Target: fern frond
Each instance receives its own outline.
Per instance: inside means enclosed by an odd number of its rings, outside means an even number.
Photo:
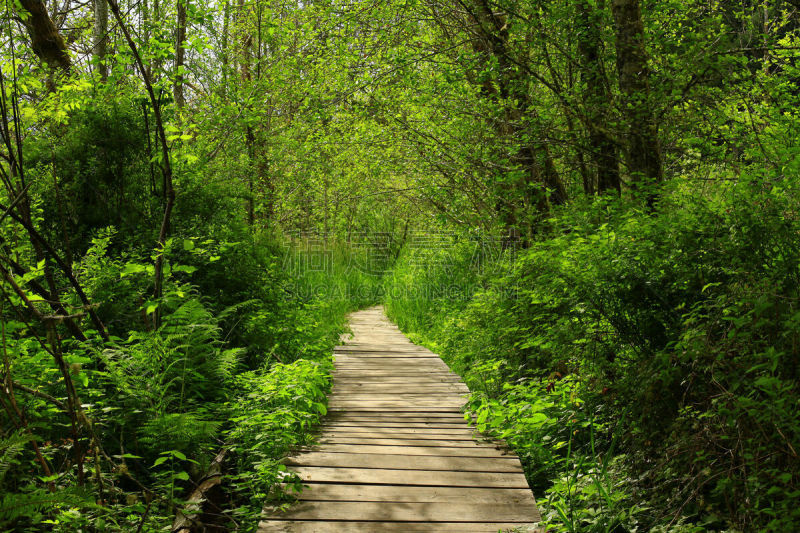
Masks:
[[[217,432],[220,426],[219,422],[205,420],[193,413],[168,413],[152,419],[143,424],[139,432],[141,442],[147,445],[164,451],[172,449],[187,451],[195,449],[198,443],[204,443],[210,441]]]
[[[32,436],[25,434],[20,431],[17,431],[9,436],[0,440],[0,473],[0,482],[2,482],[6,474],[12,465],[15,464],[16,457],[22,452],[25,446],[32,438]]]
[[[3,495],[0,501],[0,526],[5,526],[21,518],[28,518],[37,523],[42,515],[64,506],[84,508],[96,506],[89,494],[84,490],[79,488],[65,488],[54,493],[38,488],[30,492],[24,493],[12,493]]]
[[[229,316],[241,311],[245,310],[248,308],[256,306],[263,303],[261,300],[255,299],[245,300],[245,301],[234,304],[224,309],[217,315],[217,319],[221,321],[227,319]]]

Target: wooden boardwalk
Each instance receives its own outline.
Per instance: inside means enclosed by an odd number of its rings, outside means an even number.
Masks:
[[[539,514],[518,459],[497,442],[478,441],[460,411],[469,390],[435,353],[413,344],[386,318],[380,306],[354,313],[351,318],[352,338],[335,350],[334,386],[318,447],[288,459],[287,464],[301,475],[307,487],[287,513],[269,513],[259,526],[259,533],[278,532],[326,533],[331,532],[498,532],[538,522]]]

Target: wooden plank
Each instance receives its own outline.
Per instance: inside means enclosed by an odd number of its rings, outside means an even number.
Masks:
[[[417,357],[409,356],[396,355],[376,357],[366,357],[337,353],[334,356],[334,361],[338,364],[371,364],[378,365],[387,364],[416,366],[431,365],[442,367],[449,368],[439,357],[433,356],[421,356]]]
[[[430,366],[449,368],[440,358],[432,356],[420,357],[387,356],[381,357],[362,357],[340,354],[334,354],[334,359],[338,366],[343,365],[355,364],[364,365],[402,365],[415,367]]]
[[[461,383],[456,376],[448,374],[423,374],[401,375],[391,372],[371,372],[358,374],[354,373],[334,373],[333,380],[333,384],[344,383],[363,383],[367,384],[371,383],[384,384],[407,384],[413,380],[416,385],[435,384],[459,384]]]
[[[337,368],[341,368],[349,365],[356,366],[356,365],[365,367],[374,366],[382,368],[388,367],[397,368],[419,368],[428,367],[445,370],[450,368],[439,359],[434,357],[418,357],[414,358],[408,357],[397,357],[365,358],[340,355],[334,356],[334,362]]]
[[[413,371],[397,371],[385,369],[367,370],[363,368],[361,372],[334,370],[332,374],[334,383],[342,381],[361,383],[371,382],[386,383],[401,383],[405,384],[418,383],[424,384],[431,383],[443,383],[447,384],[456,383],[461,384],[462,382],[458,376],[450,372],[440,372],[424,373]],[[415,377],[415,381],[411,382],[411,377]]]
[[[459,410],[464,406],[464,401],[447,401],[443,400],[439,402],[431,401],[403,401],[399,400],[393,401],[356,401],[338,400],[329,404],[329,409],[338,410],[344,410],[356,407],[378,411],[387,411],[391,410],[427,412],[434,409],[442,412],[446,410]]]
[[[354,408],[381,407],[396,407],[400,405],[406,405],[413,407],[427,405],[433,407],[442,407],[459,408],[466,403],[466,399],[455,395],[450,395],[433,398],[402,397],[398,396],[393,398],[363,398],[353,399],[349,397],[332,396],[329,400],[329,404],[332,409],[338,406]]]
[[[428,392],[432,391],[451,392],[458,394],[468,394],[469,390],[465,385],[457,382],[453,383],[439,383],[435,382],[427,383],[382,383],[358,382],[352,381],[348,383],[343,383],[338,381],[334,381],[334,390],[360,391],[380,392],[382,391],[390,393],[395,392],[410,392],[419,391]]]
[[[352,436],[331,436],[320,440],[318,444],[345,444],[368,445],[406,446],[457,447],[472,447],[476,444],[474,440],[462,440],[430,439],[419,438],[415,439],[391,438],[375,438]],[[501,445],[493,444],[487,441],[486,445],[494,445],[501,449],[505,449]]]
[[[412,357],[416,356],[425,357],[435,357],[440,359],[437,354],[426,350],[412,347],[405,347],[398,345],[394,345],[391,347],[382,347],[378,345],[377,346],[353,348],[334,348],[333,352],[336,356],[341,354],[362,357],[375,357],[379,358],[388,357]]]
[[[404,421],[400,422],[364,421],[332,421],[326,424],[326,428],[344,428],[348,427],[369,428],[412,428],[416,429],[420,428],[437,429],[452,429],[455,427],[464,427],[457,424],[445,424],[438,422],[410,422]]]
[[[328,467],[308,467],[293,467],[291,470],[299,475],[306,482],[373,484],[468,487],[529,488],[524,475],[520,473],[470,472],[439,471],[435,472],[419,470],[383,469]]]
[[[441,360],[433,357],[417,358],[358,358],[336,355],[334,362],[337,369],[349,367],[374,368],[415,369],[419,369],[423,368],[447,371],[450,369]]]
[[[384,343],[391,345],[398,344],[408,346],[414,346],[425,350],[424,346],[412,343],[403,333],[397,330],[385,326],[377,330],[374,330],[367,335],[363,334],[346,339],[344,343],[337,346],[342,347],[348,347],[355,346],[372,345]]]
[[[387,388],[392,386],[396,387],[400,386],[411,387],[425,387],[438,386],[443,388],[448,387],[466,391],[468,390],[464,383],[456,379],[442,379],[445,378],[452,378],[454,375],[447,373],[437,373],[427,376],[423,375],[411,376],[400,376],[393,372],[385,372],[384,375],[376,373],[371,373],[368,375],[358,375],[338,374],[333,380],[334,384],[346,384],[358,386],[381,386]]]
[[[335,362],[348,363],[380,364],[385,363],[413,365],[433,364],[442,365],[449,368],[442,359],[435,355],[427,355],[408,353],[410,354],[401,354],[397,352],[391,355],[365,355],[361,354],[336,352],[334,355]]]
[[[335,355],[344,354],[349,354],[367,357],[376,357],[380,358],[387,357],[410,357],[417,356],[441,359],[437,355],[430,351],[420,349],[412,347],[404,347],[403,345],[397,344],[390,348],[385,346],[375,345],[367,347],[351,348],[334,348],[333,352]]]
[[[335,392],[329,395],[329,400],[339,399],[354,400],[380,400],[396,398],[400,397],[408,399],[415,399],[438,398],[458,400],[462,400],[466,398],[466,394],[448,391],[407,392],[399,391],[392,392],[380,391],[354,392],[349,393]]]
[[[382,454],[309,452],[301,455],[286,458],[283,463],[293,466],[318,466],[336,468],[393,469],[402,470],[416,470],[462,472],[522,472],[521,465],[516,457],[493,458],[428,456],[411,456]]]
[[[438,440],[452,440],[475,441],[474,433],[469,430],[439,431],[435,430],[409,430],[385,428],[341,428],[332,430],[325,428],[319,438],[337,437],[360,438],[390,438],[413,439]]]
[[[418,378],[422,378],[429,375],[433,378],[439,378],[452,376],[446,369],[428,367],[390,367],[386,365],[375,365],[371,366],[359,365],[341,365],[333,375],[334,380],[338,377],[350,377],[355,378],[363,375],[387,377],[387,375],[398,376],[402,376],[408,378],[408,382],[413,383],[414,379]]]
[[[451,410],[458,413],[464,406],[464,401],[444,401],[439,402],[429,401],[374,401],[366,402],[338,400],[329,404],[329,410],[348,410],[356,407],[364,410],[383,411],[383,412],[392,410],[403,411],[417,411],[421,413],[435,410],[439,412],[446,412]]]
[[[484,504],[478,503],[464,504],[448,503],[444,505],[432,502],[329,502],[302,501],[291,507],[285,514],[279,516],[288,519],[299,520],[398,521],[453,522],[495,522],[528,523],[539,519],[534,507],[524,507],[512,504]]]
[[[384,386],[378,387],[367,385],[361,386],[348,384],[346,385],[339,385],[335,384],[333,388],[333,394],[344,395],[369,395],[382,394],[386,395],[393,394],[418,395],[431,394],[448,394],[458,397],[466,397],[469,393],[465,388],[458,388],[450,386],[415,386],[396,384],[400,386]]]
[[[442,409],[447,408],[459,408],[463,406],[465,402],[461,401],[441,400],[443,401],[403,401],[399,400],[393,401],[359,401],[337,400],[329,404],[330,409],[342,409],[358,407],[363,408],[373,408],[377,410],[382,410],[386,408],[411,409],[416,409],[420,411],[426,411],[430,409],[438,408]]]
[[[435,353],[424,347],[408,343],[404,343],[397,339],[386,338],[388,339],[375,339],[374,341],[367,339],[370,342],[364,342],[341,345],[335,347],[333,352],[340,352],[385,354],[406,353],[425,354],[430,355]]]
[[[361,402],[367,406],[376,402],[404,402],[416,405],[431,403],[438,405],[446,404],[460,406],[466,403],[466,398],[462,395],[447,393],[433,393],[429,394],[409,393],[405,394],[401,393],[393,394],[356,394],[345,395],[347,394],[332,394],[329,398],[329,403],[332,405],[338,402]]]
[[[417,376],[422,373],[420,370],[412,368],[387,368],[378,366],[377,368],[358,368],[354,370],[345,369],[340,367],[335,367],[332,373],[332,377],[343,376],[347,376],[356,379],[363,377],[372,378],[382,377],[391,378],[404,378],[407,376]],[[440,379],[444,377],[451,378],[460,382],[460,377],[456,374],[449,370],[443,369],[431,372],[429,377],[432,379]],[[421,378],[425,378],[424,374]]]
[[[388,445],[348,444],[341,444],[321,443],[308,449],[310,451],[321,451],[326,453],[391,454],[410,456],[470,457],[510,457],[510,455],[492,446],[483,446],[476,444],[472,446],[450,447],[413,446],[409,445],[399,446]]]
[[[396,369],[377,367],[373,368],[359,367],[353,368],[342,368],[332,374],[334,382],[340,379],[348,379],[352,381],[356,380],[360,381],[364,378],[375,380],[383,379],[393,377],[400,377],[405,378],[405,383],[413,383],[417,380],[438,381],[446,380],[458,383],[461,381],[455,375],[443,370],[429,369]]]
[[[389,370],[401,372],[414,372],[429,371],[436,372],[447,373],[451,370],[443,363],[432,360],[419,360],[415,362],[411,362],[398,360],[375,360],[371,361],[355,360],[347,361],[335,361],[336,371],[357,369],[360,370]]]
[[[412,406],[406,409],[400,408],[381,408],[380,406],[364,405],[349,406],[340,408],[329,404],[328,411],[341,412],[343,411],[352,412],[358,411],[359,412],[375,411],[388,413],[392,412],[413,411],[419,411],[418,407]],[[433,406],[429,408],[427,412],[452,413],[463,414],[462,407],[464,406],[459,405],[457,406]]]
[[[380,397],[363,397],[353,398],[349,396],[332,396],[329,400],[329,406],[334,409],[338,406],[352,408],[385,407],[396,407],[400,405],[407,405],[411,407],[416,407],[426,405],[433,407],[441,407],[460,408],[466,403],[466,399],[455,395],[448,395],[425,398],[410,396]]]
[[[451,371],[443,369],[430,372],[426,377],[420,370],[412,368],[406,368],[402,369],[396,368],[387,368],[381,367],[369,369],[370,368],[360,368],[352,370],[335,367],[332,373],[332,377],[346,377],[352,379],[359,379],[363,377],[372,379],[385,378],[401,379],[408,383],[407,376],[417,376],[421,379],[426,379],[439,380],[446,377],[456,381],[461,382],[460,377]]]
[[[447,367],[434,362],[414,363],[393,360],[389,361],[359,361],[352,360],[348,361],[335,361],[336,372],[369,371],[372,373],[381,371],[385,372],[390,371],[394,375],[413,375],[425,372],[429,372],[439,376],[457,376]]]
[[[358,382],[365,382],[402,383],[408,384],[412,381],[408,378],[415,378],[414,382],[425,383],[461,383],[458,376],[449,372],[440,372],[426,373],[402,371],[376,370],[367,371],[367,369],[360,372],[346,371],[334,371],[332,375],[334,383],[341,381]]]
[[[458,522],[452,523],[439,522],[435,524],[426,523],[373,521],[365,522],[343,521],[305,521],[283,520],[266,520],[259,523],[258,533],[395,533],[399,532],[418,533],[496,533],[500,530],[508,531],[521,525],[517,523],[474,523]]]
[[[515,505],[535,509],[533,497],[530,489],[474,488],[457,487],[386,485],[355,485],[319,484],[311,483],[299,494],[299,499],[307,501],[352,501],[375,502],[381,501],[400,502],[439,502],[462,503],[485,503]]]
[[[325,419],[360,418],[390,418],[394,419],[401,418],[416,418],[421,417],[441,419],[456,419],[466,421],[464,414],[458,411],[452,412],[432,412],[424,414],[413,412],[364,411],[354,410],[348,410],[346,411],[337,411],[329,413]]]
[[[468,396],[467,392],[456,390],[451,387],[446,389],[434,387],[428,388],[424,386],[406,386],[402,385],[398,387],[377,389],[363,388],[354,385],[340,386],[334,386],[335,391],[330,396],[342,396],[355,397],[367,396],[371,397],[392,396],[401,394],[407,396],[447,396],[455,398],[464,398]]]
[[[353,412],[345,411],[335,411],[323,419],[326,424],[329,421],[359,420],[386,421],[438,421],[448,423],[466,424],[467,422],[463,415],[459,412],[432,412],[428,413],[410,412],[364,411]]]
[[[400,385],[392,390],[392,387],[385,387],[382,389],[370,390],[369,387],[362,389],[356,385],[351,383],[343,384],[334,380],[334,388],[337,392],[341,390],[349,390],[348,394],[355,394],[360,390],[368,390],[370,394],[378,393],[391,394],[402,392],[404,387],[411,389],[408,394],[419,394],[432,393],[447,394],[461,398],[470,394],[465,391],[453,390],[453,388],[446,389],[442,388],[437,389],[435,386],[429,390],[423,385],[414,385],[410,386],[400,383],[396,383],[393,385]],[[424,392],[412,392],[415,387]]]
[[[326,422],[393,422],[397,423],[404,422],[419,422],[464,425],[464,417],[460,416],[454,416],[447,413],[441,413],[446,416],[428,416],[424,414],[416,413],[419,416],[403,416],[403,417],[388,415],[381,416],[381,413],[373,413],[373,416],[365,415],[355,415],[339,414],[325,418]]]
[[[427,414],[422,414],[410,412],[405,414],[394,411],[370,411],[355,409],[350,410],[338,411],[327,416],[332,417],[365,417],[396,417],[400,416],[413,417],[417,417],[454,418],[460,418],[466,422],[465,414],[459,410],[455,410],[452,412],[431,412]]]
[[[386,347],[390,348],[401,347],[409,347],[421,350],[428,350],[423,346],[411,343],[408,338],[401,333],[388,332],[384,333],[380,332],[372,332],[369,336],[361,335],[357,338],[350,339],[343,344],[339,344],[335,349],[360,349],[366,347]]]
[[[464,395],[449,393],[442,393],[432,392],[428,394],[420,393],[406,393],[398,392],[393,394],[381,393],[345,394],[339,392],[329,395],[329,401],[333,403],[340,400],[345,401],[368,402],[401,400],[414,402],[418,401],[443,402],[460,402],[461,405],[466,402]]]
[[[424,407],[420,406],[398,407],[390,410],[388,407],[358,405],[338,406],[328,404],[328,413],[350,411],[356,409],[361,412],[372,411],[380,413],[385,413],[393,411],[400,412],[409,412],[413,411],[427,413],[461,413],[462,406],[430,406]]]
[[[371,424],[444,424],[448,427],[465,427],[464,419],[459,417],[443,417],[439,418],[432,416],[428,416],[424,413],[415,413],[420,416],[413,417],[373,416],[375,417],[361,416],[354,417],[350,416],[344,416],[330,417],[326,419],[326,424],[355,424],[357,425],[362,423]]]
[[[412,363],[416,361],[435,361],[444,362],[437,355],[427,352],[401,351],[403,350],[387,351],[342,351],[334,350],[334,359],[337,361],[357,360],[355,361],[377,361],[394,360],[407,361]]]
[[[466,385],[460,381],[454,380],[443,380],[442,378],[452,377],[448,374],[443,374],[431,376],[423,380],[397,379],[401,377],[394,374],[384,376],[376,375],[372,375],[368,379],[340,374],[339,377],[333,380],[334,385],[347,385],[359,387],[389,388],[406,387],[410,388],[419,387],[437,387],[445,389],[453,389],[468,392]],[[411,376],[401,376],[408,379]]]

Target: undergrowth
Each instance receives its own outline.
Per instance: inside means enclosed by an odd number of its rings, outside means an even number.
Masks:
[[[509,441],[520,456],[550,531],[794,531],[800,523],[797,444],[800,440],[798,386],[800,226],[797,181],[772,182],[759,176],[705,190],[676,184],[652,214],[625,202],[597,199],[554,214],[546,230],[526,248],[499,250],[490,258],[475,252],[483,245],[462,235],[433,250],[407,250],[401,257],[386,288],[388,311],[403,329],[438,351],[474,391],[467,408],[476,417],[478,428]],[[432,289],[424,293],[409,289],[423,285]]]
[[[345,329],[346,313],[377,301],[378,279],[352,270],[347,249],[340,250],[322,271],[291,266],[306,263],[306,251],[294,249],[270,236],[241,233],[239,242],[212,236],[175,238],[167,242],[164,296],[157,302],[148,297],[153,265],[146,255],[114,244],[121,238],[112,227],[96,232],[91,245],[76,266],[76,272],[112,334],[111,342],[102,344],[63,339],[63,354],[83,405],[80,426],[72,430],[63,416],[64,383],[46,345],[30,334],[23,321],[3,318],[5,376],[13,376],[16,401],[28,424],[0,435],[0,530],[29,531],[160,531],[170,524],[221,449],[227,451],[220,504],[224,511],[212,520],[216,525],[241,531],[253,531],[267,495],[280,504],[285,471],[279,460],[292,450],[310,442],[313,429],[326,409],[332,349]],[[42,469],[41,464],[56,465],[62,474],[31,479],[29,472]],[[161,325],[154,329],[152,317],[156,307],[161,311]],[[55,426],[46,422],[54,418],[64,422]],[[83,449],[80,465],[74,456]]]

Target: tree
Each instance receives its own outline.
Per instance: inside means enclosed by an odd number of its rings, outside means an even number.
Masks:
[[[587,0],[577,0],[576,4],[578,27],[578,47],[581,78],[584,88],[583,100],[584,110],[584,122],[588,131],[589,155],[593,172],[590,183],[585,184],[585,192],[589,194],[596,192],[601,194],[607,191],[614,191],[621,194],[618,157],[618,148],[609,131],[611,93],[605,72],[601,50],[602,41],[601,32],[603,2],[601,0],[595,5]]]
[[[650,86],[643,23],[639,0],[612,0],[612,7],[616,36],[616,59],[620,90],[623,96],[623,104],[627,130],[625,134],[628,169],[631,176],[631,189],[647,188],[647,203],[652,206],[658,196],[653,188],[663,180],[663,169],[661,151],[656,120],[650,97]]]
[[[108,67],[106,64],[106,59],[108,43],[108,5],[106,0],[94,0],[94,19],[92,39],[93,43],[93,54],[96,64],[95,69],[102,81],[106,81],[108,74]]]
[[[71,69],[71,60],[67,50],[66,43],[47,12],[47,7],[42,0],[20,0],[19,3],[25,12],[21,14],[21,18],[31,40],[31,46],[35,54],[44,62],[53,68],[57,67],[67,72]]]
[[[186,46],[187,8],[188,0],[177,0],[176,33],[175,56],[175,74],[173,91],[175,104],[178,109],[182,109],[185,105],[184,84],[184,74]]]

